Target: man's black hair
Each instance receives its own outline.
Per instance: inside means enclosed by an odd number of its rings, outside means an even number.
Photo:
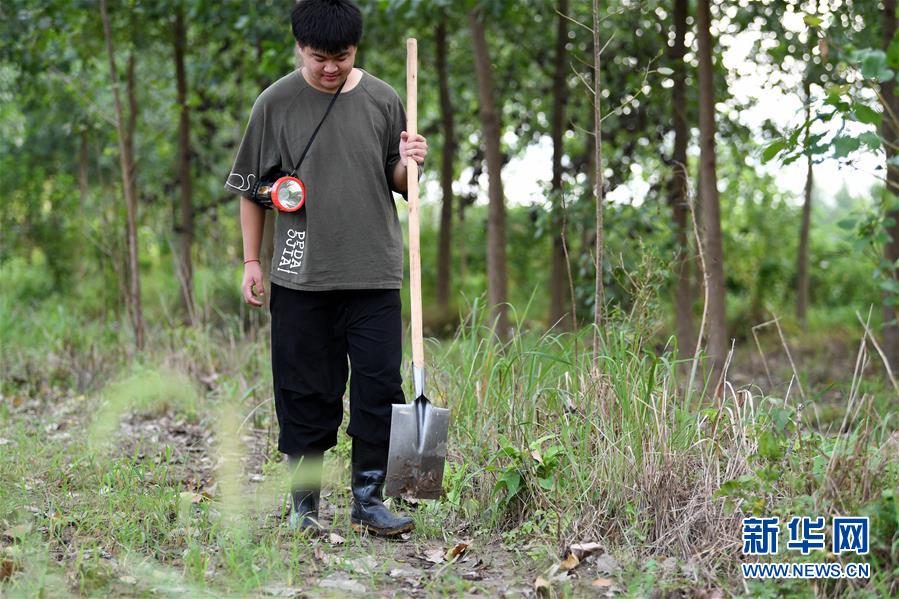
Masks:
[[[351,46],[358,46],[363,33],[363,20],[361,11],[352,0],[298,0],[292,12],[292,29],[294,37],[300,46],[307,47],[332,55],[338,54]]]

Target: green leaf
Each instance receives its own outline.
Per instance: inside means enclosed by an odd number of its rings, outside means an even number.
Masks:
[[[839,221],[837,224],[839,228],[849,231],[854,230],[857,224],[856,220],[851,218],[847,218]]]
[[[805,24],[811,27],[818,27],[822,24],[823,20],[818,17],[810,15],[806,15],[803,20],[804,20]]]
[[[861,142],[860,142],[859,138],[848,136],[839,136],[834,139],[832,143],[834,148],[833,158],[840,158],[847,156],[859,148]]]
[[[503,475],[497,482],[497,490],[502,487],[505,487],[507,491],[507,498],[511,499],[513,497],[517,494],[521,486],[521,475],[518,471],[512,470],[510,471],[506,471]]]
[[[843,84],[839,85],[832,85],[827,87],[827,95],[825,101],[826,104],[833,106],[841,110],[848,109],[848,104],[843,100],[848,97],[850,87],[848,84]]]
[[[882,117],[881,113],[863,104],[857,104],[854,109],[855,117],[858,121],[865,124],[880,125]]]
[[[895,293],[899,293],[899,282],[898,280],[891,278],[881,280],[879,285],[880,289],[886,292]]]
[[[782,138],[774,141],[764,148],[762,155],[763,162],[767,163],[772,159],[785,147],[786,143],[785,139]]]
[[[777,436],[772,431],[765,431],[759,436],[758,443],[758,453],[760,457],[772,461],[777,461],[783,456],[783,450]]]
[[[887,65],[893,69],[899,68],[899,30],[894,35],[892,40],[887,50]]]
[[[873,132],[865,132],[859,137],[859,141],[871,149],[876,151],[880,149],[882,144],[882,140],[880,136]]]
[[[885,82],[891,80],[895,73],[887,67],[887,60],[886,53],[881,50],[873,49],[863,49],[854,53],[853,57],[860,62],[860,70],[863,77],[881,82]]]
[[[549,491],[553,489],[554,485],[553,481],[551,477],[545,478],[538,478],[538,482],[541,488],[545,490]]]

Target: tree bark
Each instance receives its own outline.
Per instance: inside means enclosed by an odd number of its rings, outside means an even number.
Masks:
[[[568,0],[557,0],[557,26],[554,59],[553,88],[553,107],[551,133],[553,148],[551,189],[553,234],[550,283],[550,303],[548,321],[550,326],[558,326],[564,331],[572,328],[571,317],[566,315],[566,288],[568,265],[565,254],[565,232],[561,229],[566,224],[562,206],[562,158],[564,154],[564,145],[565,111],[567,100],[567,65],[568,15],[569,5]]]
[[[80,140],[79,161],[79,195],[80,209],[83,214],[87,214],[88,192],[89,188],[88,169],[89,158],[88,155],[88,134],[87,129],[83,127],[80,132],[79,136]]]
[[[676,251],[674,266],[674,294],[675,318],[678,347],[690,351],[695,347],[692,307],[694,295],[691,280],[690,257],[690,245],[688,233],[689,202],[688,191],[687,150],[690,134],[687,113],[686,86],[685,41],[687,29],[688,0],[674,0],[674,12],[675,38],[671,56],[674,73],[672,95],[673,104],[674,144],[672,157],[673,169],[669,199],[674,223]]]
[[[896,147],[899,142],[899,124],[894,119],[899,117],[899,104],[895,92],[895,82],[891,80],[881,84],[881,94],[883,99],[884,111],[882,131],[885,142],[887,166],[887,184],[884,193],[896,195],[893,190],[899,188],[899,167],[889,162],[897,155]],[[893,370],[899,369],[899,328],[897,306],[884,301],[883,310],[883,319],[884,351]],[[890,211],[887,216],[893,219],[893,224],[888,230],[891,239],[885,244],[884,257],[891,265],[891,275],[896,281],[899,277],[896,266],[899,259],[899,210]],[[883,50],[888,49],[895,34],[897,26],[896,11],[896,0],[884,0]],[[898,300],[897,294],[893,292],[885,292],[884,299]]]
[[[441,211],[438,253],[438,267],[436,293],[438,307],[443,312],[448,311],[451,283],[451,271],[452,253],[451,249],[452,227],[453,192],[452,188],[457,141],[455,135],[454,111],[449,90],[449,77],[447,61],[448,45],[445,18],[440,18],[436,34],[436,64],[438,79],[443,139],[443,145],[441,157],[441,184],[443,197]]]
[[[595,213],[596,229],[595,252],[595,286],[593,352],[593,367],[595,372],[599,373],[600,355],[600,337],[599,333],[603,325],[603,256],[604,246],[603,223],[603,182],[602,155],[601,114],[601,85],[600,81],[601,63],[600,57],[602,47],[599,32],[600,25],[599,0],[593,0],[593,41],[594,63],[594,108],[595,164],[594,168],[595,176]]]
[[[797,318],[803,330],[807,330],[807,314],[809,302],[809,243],[813,182],[813,161],[810,151],[806,152],[807,171],[801,220],[798,252],[797,259],[797,293],[796,310]],[[810,28],[807,46],[809,53],[809,60],[806,66],[806,73],[803,80],[803,88],[806,106],[806,122],[811,120],[811,86],[813,63],[813,58],[811,52],[815,44],[814,28]],[[817,11],[817,2],[813,2],[811,14],[815,15]],[[806,144],[810,133],[809,128],[805,130]]]
[[[707,350],[711,368],[713,386],[718,384],[722,372],[728,349],[726,323],[724,272],[724,262],[720,218],[720,201],[717,186],[715,136],[715,106],[709,0],[697,0],[697,25],[699,48],[699,97],[700,161],[705,263],[707,271],[706,280],[709,292],[708,319],[709,328]]]
[[[136,102],[134,76],[134,54],[130,52],[127,69],[126,88],[129,105],[129,116],[126,124],[119,91],[119,86],[112,38],[108,15],[106,0],[101,0],[100,5],[113,92],[121,172],[127,212],[127,230],[126,239],[128,255],[128,269],[129,281],[126,299],[134,333],[136,349],[142,351],[144,344],[144,336],[140,292],[140,284],[137,235],[136,231],[137,205],[133,150],[133,139],[136,122]]]
[[[809,302],[809,244],[813,181],[813,163],[811,153],[806,156],[807,166],[807,171],[802,212],[797,263],[797,318],[803,330],[807,330],[807,313]],[[807,119],[810,115],[810,106],[807,110]],[[807,93],[806,98],[810,103],[810,97]]]
[[[459,280],[464,284],[467,273],[467,251],[466,244],[465,213],[467,205],[464,198],[460,198],[458,210],[457,247],[459,258]]]
[[[501,125],[494,94],[493,74],[482,16],[480,9],[476,9],[469,13],[470,28],[472,36],[479,95],[479,112],[485,146],[489,185],[487,268],[488,273],[488,298],[499,337],[506,340],[508,333],[506,253],[505,210],[503,187],[501,177],[502,164],[501,145]]]
[[[184,304],[184,323],[190,325],[195,322],[195,307],[193,289],[192,251],[194,236],[194,212],[192,200],[190,129],[190,114],[187,95],[187,84],[185,70],[185,51],[187,43],[183,4],[179,4],[176,9],[173,32],[173,43],[177,88],[177,101],[179,108],[179,140],[178,167],[180,190],[180,223],[175,223],[175,231],[178,238],[180,251],[177,262],[178,278]]]

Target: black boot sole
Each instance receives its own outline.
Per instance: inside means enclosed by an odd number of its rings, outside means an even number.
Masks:
[[[406,525],[400,527],[384,529],[385,528],[378,528],[356,521],[352,521],[351,526],[354,531],[361,534],[367,533],[377,536],[388,537],[395,537],[405,533],[410,532],[415,528],[414,522],[411,522]]]

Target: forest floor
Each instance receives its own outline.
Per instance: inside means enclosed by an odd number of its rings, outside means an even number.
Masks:
[[[140,493],[149,484],[166,486],[192,511],[216,518],[218,445],[212,419],[195,421],[169,408],[157,413],[130,413],[121,418],[113,461],[134,466],[128,469],[102,464],[100,468],[116,472],[111,488],[93,486],[90,481],[97,474],[81,455],[95,406],[84,396],[62,389],[47,389],[43,397],[9,398],[12,416],[0,430],[0,472],[24,472],[22,479],[7,481],[17,489],[26,524],[0,520],[0,580],[9,596],[56,596],[60,594],[128,596],[219,596],[223,591],[275,597],[390,596],[424,597],[448,594],[460,596],[544,596],[550,592],[578,596],[614,596],[629,586],[619,561],[600,547],[586,547],[574,569],[546,555],[543,542],[516,541],[510,544],[498,535],[482,535],[464,523],[450,530],[436,528],[417,516],[415,503],[402,502],[400,509],[415,515],[420,528],[394,541],[357,534],[349,527],[349,487],[338,483],[324,488],[321,515],[326,531],[311,536],[288,531],[286,497],[250,514],[252,544],[271,544],[264,556],[280,555],[287,578],[274,577],[257,586],[253,583],[262,567],[245,555],[247,571],[241,572],[212,537],[193,546],[204,558],[200,575],[183,576],[194,568],[184,547],[184,522],[165,497],[159,498],[166,506],[143,506],[146,511],[166,510],[164,530],[149,531],[159,520],[143,518],[139,510],[125,516],[123,527],[136,526],[162,542],[148,542],[144,552],[124,552],[116,530],[91,522],[92,513],[114,508],[103,495]],[[271,430],[247,428],[242,435],[241,473],[246,503],[256,505],[254,486],[265,483],[274,457]],[[657,565],[664,574],[682,568],[674,559]],[[724,596],[711,588],[698,594],[706,598]],[[331,471],[346,470],[345,464],[332,463]],[[683,576],[689,575],[689,567],[683,565]]]
[[[219,438],[222,402],[215,401],[220,382],[211,376],[199,377],[209,393],[198,405],[161,404],[116,414],[116,427],[106,432],[101,450],[94,447],[100,398],[80,394],[78,390],[45,383],[25,394],[2,398],[3,417],[0,421],[0,513],[16,515],[0,522],[0,596],[110,595],[115,596],[200,596],[243,595],[285,597],[374,596],[587,596],[718,597],[749,592],[747,588],[717,588],[701,581],[696,564],[665,556],[650,560],[604,547],[602,538],[576,539],[588,547],[572,549],[568,541],[523,529],[500,534],[439,513],[439,504],[401,502],[392,506],[414,516],[417,530],[394,542],[357,534],[349,527],[348,446],[346,435],[328,458],[322,510],[326,532],[308,536],[291,532],[286,525],[287,507],[279,476],[280,469],[270,404],[234,415],[240,423],[236,438]],[[753,344],[743,344],[735,356],[731,378],[736,386],[757,389],[760,394],[784,393],[790,382],[777,389],[764,381],[789,381],[795,366],[808,386],[803,392],[817,399],[812,417],[822,426],[838,421],[844,410],[840,388],[833,381],[851,378],[857,348],[839,338],[792,349],[791,356],[770,336],[764,359]],[[228,483],[229,459],[233,459],[233,479]],[[875,372],[879,365],[872,359],[867,367]]]

